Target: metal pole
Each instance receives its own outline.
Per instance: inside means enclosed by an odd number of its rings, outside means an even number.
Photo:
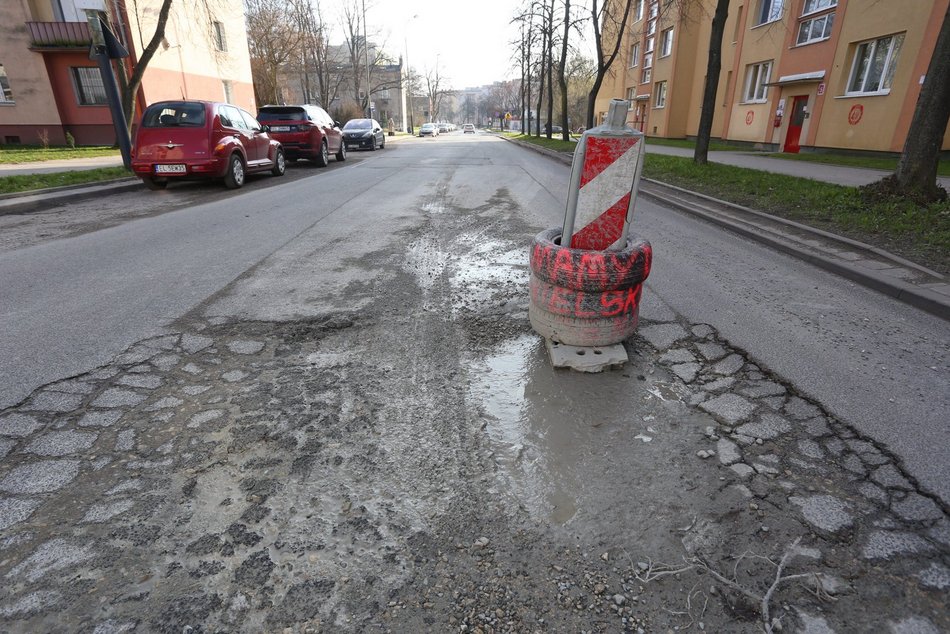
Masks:
[[[372,103],[371,94],[370,73],[370,69],[368,53],[368,47],[367,24],[366,17],[365,0],[362,0],[363,23],[364,31],[364,55],[366,67],[366,95],[367,99],[366,114],[367,118],[372,118]]]

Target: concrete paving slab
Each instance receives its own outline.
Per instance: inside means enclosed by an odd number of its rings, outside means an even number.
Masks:
[[[594,373],[615,367],[621,366],[629,360],[626,350],[622,344],[616,344],[600,347],[586,347],[574,346],[558,343],[546,338],[545,342],[553,367],[569,368],[581,372]]]

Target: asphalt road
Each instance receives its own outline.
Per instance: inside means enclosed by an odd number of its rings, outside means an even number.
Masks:
[[[503,188],[525,215],[521,220],[535,228],[560,225],[568,168],[489,137],[452,135],[433,139],[406,139],[376,154],[354,153],[353,160],[276,185],[258,178],[237,195],[136,219],[62,239],[55,231],[28,247],[0,253],[0,408],[15,404],[40,385],[98,366],[139,339],[163,332],[172,321],[205,302],[209,313],[255,319],[290,319],[327,310],[318,298],[372,273],[340,265],[356,260],[417,222],[419,195],[427,194],[436,206],[448,196],[454,204],[475,206]],[[948,386],[948,331],[944,322],[670,209],[645,203],[638,207],[637,230],[653,242],[656,259],[644,314],[712,325],[737,346],[848,422],[896,452],[923,485],[950,503],[950,443],[946,443],[950,393]],[[100,208],[126,209],[154,193],[141,191],[98,202]],[[174,187],[167,201],[165,208],[176,208]]]

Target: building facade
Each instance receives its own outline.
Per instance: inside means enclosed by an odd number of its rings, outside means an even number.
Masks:
[[[0,3],[0,142],[28,144],[64,144],[67,132],[80,144],[114,144],[115,136],[106,96],[96,63],[88,58],[91,39],[86,18],[87,9],[103,13],[134,63],[155,32],[161,0],[140,0],[134,3],[99,0],[5,0]],[[149,64],[136,98],[138,116],[146,104],[166,99],[199,99],[228,101],[253,112],[254,99],[242,0],[217,0],[213,2],[173,3],[163,40]]]
[[[910,3],[873,0],[731,0],[723,38],[722,61],[712,136],[777,151],[793,152],[829,149],[854,151],[901,152],[949,0],[916,0]],[[595,106],[600,121],[611,98],[628,98],[633,102],[627,122],[652,137],[681,138],[695,136],[699,126],[714,1],[637,0],[613,75],[604,83]],[[944,137],[942,149],[950,149],[950,130]]]

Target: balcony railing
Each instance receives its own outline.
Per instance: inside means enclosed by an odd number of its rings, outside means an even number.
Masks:
[[[91,44],[91,37],[87,22],[26,22],[31,34],[31,48],[40,49],[84,48]]]

